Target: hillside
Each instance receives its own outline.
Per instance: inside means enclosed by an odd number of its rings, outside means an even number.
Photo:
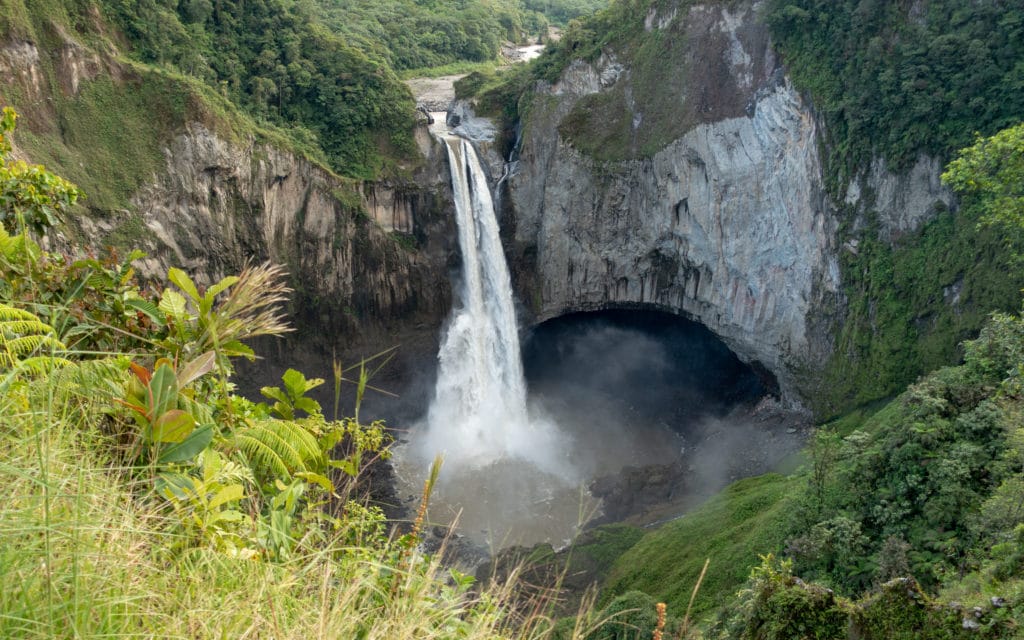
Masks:
[[[0,0],[0,104],[16,107],[0,119],[0,467],[10,494],[0,515],[0,637],[325,637],[522,640],[1017,638],[1024,623],[1024,318],[1020,316],[1024,271],[1024,10],[1011,2],[800,0],[462,0],[212,1]],[[456,86],[459,117],[490,116],[500,133],[476,144],[495,199],[520,329],[594,310],[657,311],[699,322],[750,370],[776,405],[817,424],[804,449],[766,475],[738,480],[698,508],[645,529],[618,523],[584,531],[575,545],[511,549],[475,577],[426,542],[466,545],[430,521],[431,476],[405,523],[390,522],[368,501],[369,483],[396,481],[372,463],[388,456],[391,435],[361,402],[376,363],[350,364],[400,345],[388,379],[417,401],[430,392],[439,337],[458,296],[459,251],[446,150],[429,137],[402,77],[470,71]],[[500,69],[502,43],[544,37],[550,24],[565,30],[534,63]]]
[[[805,122],[784,123],[815,146],[805,168],[773,167],[770,171],[809,172],[822,194],[806,193],[808,216],[822,211],[831,227],[817,238],[801,238],[799,243],[829,243],[837,264],[822,264],[806,294],[817,308],[800,332],[819,332],[820,353],[795,352],[785,355],[805,401],[823,418],[897,393],[918,376],[961,357],[957,344],[976,335],[990,310],[1015,310],[1024,281],[1010,265],[1006,245],[1020,241],[1016,230],[979,228],[938,177],[957,149],[1019,121],[1024,105],[1020,82],[1022,47],[1020,9],[999,4],[966,9],[957,2],[926,2],[909,9],[897,3],[776,2],[724,3],[721,7],[685,2],[654,3],[616,2],[590,20],[578,22],[531,67],[497,78],[477,73],[461,83],[461,94],[513,128],[522,125],[521,153],[559,154],[537,162],[578,165],[595,190],[620,190],[644,174],[614,182],[634,161],[653,168],[685,153],[723,165],[717,172],[734,171],[726,146],[712,160],[687,133],[753,117],[756,137],[772,136],[779,125],[757,107],[766,96],[791,82],[795,110]],[[742,139],[746,153],[763,153],[760,139]],[[754,350],[746,356],[764,363],[779,356]],[[663,199],[660,185],[651,184],[645,199]],[[531,217],[541,194],[524,195]],[[745,282],[756,293],[766,282]],[[803,146],[803,138],[778,143]]]

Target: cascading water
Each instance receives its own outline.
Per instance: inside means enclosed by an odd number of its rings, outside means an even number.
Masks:
[[[515,453],[521,437],[517,432],[528,427],[525,384],[523,378],[518,335],[509,274],[503,253],[490,191],[476,152],[468,141],[447,135],[445,139],[450,165],[462,261],[462,282],[459,306],[455,311],[439,353],[440,368],[435,398],[428,415],[428,427],[424,443],[428,449],[443,451],[450,464],[480,466]]]
[[[688,375],[702,375],[703,351],[679,332],[658,334],[598,323],[589,327],[580,324],[577,334],[544,341],[545,331],[535,330],[530,348],[532,399],[527,394],[508,267],[505,263],[492,195],[474,145],[438,126],[432,131],[447,146],[462,262],[454,309],[441,342],[435,395],[424,420],[409,431],[408,442],[396,451],[396,468],[407,503],[414,510],[426,471],[436,455],[444,455],[444,465],[430,505],[430,524],[454,524],[468,539],[494,547],[543,542],[566,543],[596,511],[599,503],[582,485],[589,484],[603,497],[606,517],[636,514],[655,519],[676,514],[673,509],[700,498],[703,488],[716,489],[736,473],[728,464],[745,445],[760,451],[774,448],[771,432],[760,422],[739,416],[727,417],[728,430],[711,407],[707,419],[682,416],[704,410],[710,396],[687,393]],[[672,427],[677,424],[688,433],[685,439]],[[513,172],[508,164],[498,186]],[[650,404],[672,406],[670,414]],[[537,375],[538,361],[548,375]],[[665,512],[654,507],[664,501]]]
[[[504,257],[492,196],[477,153],[469,141],[435,129],[434,133],[447,145],[462,260],[461,280],[455,306],[439,351],[439,369],[435,395],[425,422],[414,430],[403,457],[423,468],[438,453],[445,458],[437,497],[456,511],[472,499],[473,506],[460,516],[462,523],[486,532],[493,542],[508,542],[514,525],[535,517],[552,500],[553,490],[572,488],[578,480],[566,460],[568,448],[552,422],[529,413],[509,271]],[[543,535],[547,537],[567,535],[564,530]]]

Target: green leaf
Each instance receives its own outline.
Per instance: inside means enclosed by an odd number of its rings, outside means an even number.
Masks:
[[[209,446],[213,438],[213,423],[208,423],[197,428],[183,440],[164,449],[159,456],[158,462],[162,464],[182,462],[195,458],[198,454]]]
[[[171,267],[168,272],[168,279],[177,286],[187,295],[198,304],[202,299],[195,284],[191,278],[182,270],[177,268]]]
[[[171,472],[161,472],[154,481],[154,487],[157,493],[168,499],[172,499],[185,500],[195,493],[195,483],[194,479],[181,473]]]
[[[178,391],[177,379],[173,369],[166,364],[161,364],[157,368],[148,384],[148,393],[147,400],[150,420],[154,420],[160,417],[170,409],[175,408]]]
[[[290,404],[289,400],[281,389],[277,387],[272,387],[266,386],[261,388],[260,393],[266,397],[286,404]]]
[[[334,485],[328,478],[320,474],[313,472],[300,472],[293,474],[298,478],[300,478],[308,482],[316,484],[320,486],[329,493],[334,492]]]
[[[205,298],[206,298],[212,301],[216,296],[231,286],[238,282],[240,278],[236,276],[229,276],[224,278],[217,283],[211,286],[205,293]]]
[[[283,374],[282,379],[289,397],[293,399],[302,397],[309,387],[308,382],[302,373],[294,369],[289,369]]]
[[[204,353],[198,356],[183,367],[178,377],[178,386],[179,390],[214,369],[216,362],[216,356],[215,352],[211,350]]]
[[[155,304],[147,300],[136,297],[129,297],[124,300],[124,305],[127,307],[143,313],[160,326],[165,325],[165,319],[160,312],[160,308]]]
[[[155,420],[152,426],[151,435],[152,440],[156,442],[173,443],[181,443],[193,432],[196,422],[192,415],[179,409],[172,409],[161,415]]]
[[[220,521],[231,522],[237,522],[243,520],[244,518],[243,514],[235,510],[227,510],[214,514],[207,522],[208,526]]]
[[[179,293],[171,289],[165,289],[162,294],[158,308],[166,314],[180,322],[188,317],[186,299]]]
[[[124,262],[125,265],[145,257],[147,256],[146,252],[139,249],[134,249],[125,257]]]
[[[349,459],[343,459],[341,460],[333,460],[329,463],[331,467],[339,469],[349,476],[354,477],[358,476],[359,470],[355,462]]]
[[[233,484],[224,487],[218,491],[214,497],[210,500],[209,509],[212,510],[226,503],[241,500],[244,496],[244,491],[242,486],[237,484]]]
[[[305,397],[300,397],[294,403],[294,408],[304,411],[309,414],[318,414],[321,410],[321,405],[316,401],[311,398]]]
[[[232,340],[221,345],[221,352],[227,356],[239,356],[244,357],[251,361],[255,361],[255,353],[250,347],[237,340]]]

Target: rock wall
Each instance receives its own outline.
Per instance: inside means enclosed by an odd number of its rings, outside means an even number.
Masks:
[[[198,117],[178,125],[161,145],[164,165],[133,193],[126,210],[100,210],[87,198],[88,209],[68,222],[75,228],[67,239],[55,233],[51,244],[104,243],[135,219],[142,222],[126,241],[148,253],[139,270],[142,275],[162,280],[171,265],[187,269],[200,284],[208,284],[237,271],[248,261],[270,260],[288,266],[296,293],[292,310],[301,332],[325,341],[374,343],[383,335],[399,335],[414,326],[439,327],[451,303],[447,264],[454,234],[445,205],[450,199],[446,168],[431,160],[403,183],[357,182],[342,179],[304,158],[243,133],[202,122],[202,107],[195,110]],[[0,44],[0,97],[15,103],[22,115],[21,125],[56,149],[73,143],[64,135],[54,103],[74,101],[85,84],[106,77],[130,91],[133,74],[111,46],[102,51],[88,48],[56,22],[47,23],[47,48],[21,37]],[[428,160],[436,154],[428,137],[423,146]],[[103,28],[98,15],[95,28]]]
[[[166,147],[166,172],[133,196],[133,208],[141,214],[147,233],[144,243],[149,255],[141,270],[148,275],[163,276],[168,265],[178,265],[191,272],[200,283],[209,283],[238,270],[248,260],[269,260],[288,266],[296,293],[295,314],[310,334],[323,335],[335,333],[350,339],[401,329],[404,324],[427,323],[439,325],[451,302],[447,281],[447,217],[443,215],[445,185],[348,184],[299,156],[250,139],[234,142],[223,139],[199,123],[192,123]]]
[[[595,63],[573,62],[554,85],[538,85],[524,128],[518,174],[509,181],[510,236],[518,290],[535,322],[576,310],[644,305],[680,313],[704,323],[745,360],[759,363],[775,374],[785,398],[798,404],[812,388],[814,375],[831,354],[833,328],[841,300],[837,206],[827,197],[819,148],[820,126],[810,105],[794,89],[772,49],[766,26],[759,19],[760,2],[727,7],[716,4],[668,6],[645,17],[645,30],[671,29],[676,47],[684,38],[687,89],[673,97],[694,126],[652,156],[616,161],[598,161],[580,152],[560,132],[560,127],[583,96],[618,90],[632,96],[630,54],[609,46]],[[908,174],[894,176],[878,161],[849,189],[848,205],[876,208],[893,235],[913,229],[931,214],[936,203],[951,201],[938,182],[939,163],[925,157]],[[640,111],[633,115],[633,128],[643,126]],[[871,192],[871,202],[862,201],[861,192]]]

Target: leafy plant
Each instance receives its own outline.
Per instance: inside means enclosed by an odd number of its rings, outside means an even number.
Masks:
[[[31,230],[40,234],[58,222],[59,216],[75,203],[82,195],[76,186],[56,175],[49,172],[41,165],[34,165],[21,161],[11,161],[9,157],[12,147],[10,138],[15,128],[17,114],[11,107],[4,107],[0,115],[0,224],[10,231],[22,231]]]
[[[134,380],[129,384],[125,399],[119,402],[134,412],[142,428],[139,437],[138,453],[148,452],[150,459],[162,463],[179,462],[193,458],[209,445],[213,437],[213,425],[208,423],[198,428],[196,417],[187,408],[187,399],[182,393],[187,385],[213,370],[215,363],[214,353],[210,351],[187,363],[178,374],[169,360],[163,359],[157,361],[152,372],[134,363],[130,365]]]
[[[267,420],[249,420],[237,429],[230,441],[230,445],[243,453],[257,476],[264,479],[285,478],[289,479],[297,474],[323,473],[326,468],[327,460],[316,438],[307,428],[298,422],[287,420],[265,419]]]
[[[162,345],[179,357],[189,357],[208,351],[216,352],[219,366],[228,367],[227,358],[237,356],[255,358],[252,350],[240,341],[262,335],[280,335],[292,331],[277,305],[287,300],[287,295],[291,290],[283,283],[284,269],[278,266],[267,263],[257,266],[246,266],[239,275],[224,278],[201,293],[193,280],[182,269],[170,268],[168,278],[181,292],[166,288],[160,298],[159,308],[166,316],[170,334]]]
[[[242,557],[251,557],[255,554],[250,541],[242,533],[251,523],[250,518],[237,507],[245,496],[244,482],[251,481],[251,476],[243,466],[226,459],[219,453],[211,449],[205,449],[199,456],[199,468],[201,473],[197,476],[174,472],[162,472],[156,480],[156,491],[171,503],[187,535],[210,542],[217,548]]]
[[[54,337],[54,331],[52,327],[41,321],[33,314],[0,302],[0,371],[17,367],[21,367],[38,373],[59,365],[66,360],[53,357],[53,352],[63,352],[66,348],[64,344]],[[49,356],[33,356],[46,351],[51,352]]]
[[[321,416],[321,406],[317,401],[306,396],[308,392],[323,384],[325,380],[318,378],[308,379],[300,372],[289,368],[282,376],[284,388],[266,386],[261,388],[260,393],[270,399],[275,401],[270,410],[284,420],[295,420],[295,410],[301,410],[311,416]]]

